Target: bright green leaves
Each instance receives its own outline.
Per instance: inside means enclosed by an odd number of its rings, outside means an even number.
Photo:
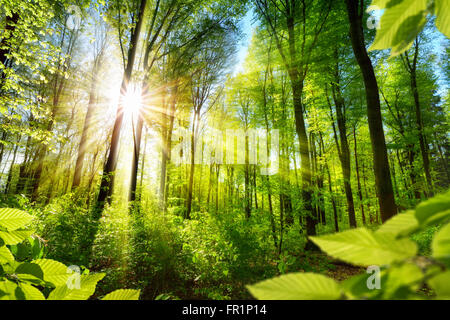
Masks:
[[[73,281],[73,285],[70,286],[65,283],[56,287],[49,295],[48,300],[85,300],[89,298],[94,292],[97,284],[105,275],[104,273],[96,273],[98,274],[80,275],[74,274]]]
[[[414,256],[417,251],[417,245],[412,241],[408,239],[402,239],[398,240],[392,235],[388,233],[375,233],[364,228],[360,228],[329,235],[319,237],[310,237],[312,241],[328,254],[333,257],[352,264],[361,266],[378,265],[385,265]]]
[[[373,0],[369,10],[376,8],[385,10],[380,21],[380,26],[378,30],[374,41],[368,50],[378,50],[391,49],[391,57],[398,55],[410,48],[414,40],[424,27],[427,20],[427,17],[433,7],[433,5],[429,6],[429,0]],[[450,10],[447,0],[434,0],[434,13],[437,16],[436,23],[437,28],[448,37],[450,37]]]
[[[94,294],[97,283],[106,275],[102,273],[86,274],[80,274],[78,267],[74,268],[69,267],[57,261],[49,259],[41,259],[44,254],[43,240],[36,236],[30,237],[33,231],[22,230],[33,218],[27,213],[16,209],[0,208],[0,300],[46,300],[45,296],[36,286],[48,289],[53,289],[48,296],[47,300],[86,300]],[[111,300],[137,300],[139,296],[139,290],[118,290],[105,297]],[[18,262],[22,260],[29,260],[25,262]]]
[[[448,38],[450,38],[450,10],[449,8],[450,4],[448,0],[436,0],[434,1],[435,7],[435,15],[437,16],[436,21],[436,26],[440,32],[441,32]]]
[[[17,300],[21,298],[24,299],[24,295],[22,293],[22,297],[17,297],[16,295],[16,291],[18,288],[17,284],[11,281],[7,280],[0,280],[0,300]]]
[[[414,264],[406,263],[392,268],[387,272],[385,276],[381,281],[384,287],[383,294],[383,299],[406,299],[412,297],[414,293],[419,287],[424,276],[420,268]]]
[[[450,218],[450,191],[447,191],[446,193],[438,195],[435,197],[418,205],[416,209],[415,215],[421,226],[427,226],[437,224],[442,222],[445,220]]]
[[[425,282],[433,289],[436,299],[450,299],[450,246],[450,224],[444,225],[436,234],[432,242],[432,255],[433,259],[417,256],[417,244],[409,239],[412,234],[427,227],[445,222],[449,219],[450,203],[450,190],[420,204],[416,209],[396,216],[390,219],[375,232],[362,228],[348,230],[339,233],[309,238],[330,256],[354,265],[363,266],[370,266],[365,273],[350,278],[339,283],[322,275],[310,273],[290,274],[263,281],[254,285],[248,286],[249,291],[258,299],[337,299],[341,298],[354,299],[422,299],[430,298],[421,294],[419,290]],[[448,269],[443,268],[444,264]]]
[[[0,208],[0,264],[10,264],[14,262],[14,257],[12,254],[10,249],[5,246],[8,245],[16,245],[28,238],[32,233],[32,231],[18,230],[19,229],[30,223],[33,218],[32,216],[25,212],[17,209],[4,208]]]
[[[15,245],[21,242],[30,237],[33,232],[34,231],[28,231],[22,230],[20,231],[10,231],[6,232],[4,231],[0,231],[0,237],[6,245]]]
[[[41,291],[31,285],[24,283],[19,284],[19,286],[24,294],[26,300],[45,300],[45,297]]]
[[[44,279],[44,275],[42,270],[38,264],[32,263],[24,262],[26,263],[19,264],[16,268],[14,272],[17,277],[21,280],[37,285],[45,284]]]
[[[434,258],[443,262],[450,268],[450,224],[448,224],[442,228],[435,236],[432,243],[432,250]]]
[[[13,231],[23,227],[29,223],[34,218],[26,212],[17,209],[5,208],[0,208],[0,226],[5,228],[10,231]]]
[[[140,290],[124,289],[120,289],[112,292],[103,297],[102,300],[138,300],[139,298]]]
[[[437,299],[441,299],[450,300],[450,271],[446,271],[446,272],[438,274],[438,275],[428,280],[428,283],[433,290],[435,291],[436,297]]]
[[[332,279],[319,274],[309,273],[294,273],[290,274],[284,275],[275,278],[263,281],[254,285],[248,286],[250,293],[255,297],[259,299],[270,300],[333,300],[338,299],[341,295],[341,291],[337,283]]]
[[[381,50],[391,48],[391,56],[395,56],[408,49],[411,45],[414,39],[423,27],[426,21],[427,0],[414,0],[404,1],[396,1],[395,5],[389,7],[390,2],[384,1],[377,1],[371,5],[376,5],[381,9],[387,8],[381,18],[380,23],[380,27],[377,31],[376,37],[369,50]]]
[[[346,298],[353,299],[362,298],[364,299],[375,298],[382,293],[378,290],[372,290],[368,288],[367,283],[368,279],[368,275],[364,273],[350,278],[345,280],[340,283],[340,286],[345,294]]]
[[[9,249],[5,246],[1,246],[0,249],[0,264],[7,263],[8,263],[15,260]]]
[[[54,260],[48,259],[39,259],[32,262],[39,266],[42,270],[44,275],[43,280],[51,283],[57,287],[62,285],[66,285],[70,275],[71,275],[68,269],[68,267],[61,263]]]
[[[389,233],[395,236],[401,236],[409,234],[412,231],[418,228],[418,222],[414,215],[414,211],[408,211],[408,212],[396,215],[390,219],[379,228],[375,233]]]

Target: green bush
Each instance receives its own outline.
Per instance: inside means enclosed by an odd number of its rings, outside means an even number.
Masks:
[[[41,236],[47,240],[48,250],[48,256],[53,259],[57,260],[70,265],[70,264],[87,266],[89,262],[90,251],[91,229],[95,225],[92,220],[90,211],[86,208],[85,202],[72,193],[70,193],[55,199],[51,203],[41,210],[36,212],[37,219],[34,224],[37,231]]]

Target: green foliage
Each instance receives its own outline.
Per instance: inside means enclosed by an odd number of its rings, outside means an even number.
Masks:
[[[79,198],[74,194],[70,193],[56,199],[46,207],[35,213],[38,218],[35,222],[36,230],[43,238],[47,240],[48,248],[48,256],[53,259],[69,264],[83,265],[87,266],[89,262],[89,253],[90,255],[89,241],[92,236],[91,233],[94,223],[90,212],[86,207],[83,200]]]
[[[338,285],[334,280],[320,274],[308,273],[292,273],[264,281],[249,287],[249,291],[256,297],[259,299],[270,300],[331,300],[338,299],[341,295],[341,293]]]
[[[256,217],[249,221],[242,220],[238,212],[231,212],[227,215],[193,212],[191,220],[184,220],[179,216],[169,213],[162,214],[158,211],[143,213],[133,213],[130,223],[130,248],[127,254],[127,267],[129,271],[124,275],[133,286],[142,288],[144,299],[154,299],[162,294],[171,298],[178,297],[193,297],[215,299],[228,299],[233,295],[238,295],[243,293],[233,291],[233,284],[237,281],[251,281],[255,276],[259,279],[265,274],[269,276],[275,274],[275,270],[267,267],[266,262],[271,252],[270,246],[272,242],[264,236],[267,227]]]
[[[376,37],[369,50],[381,50],[391,48],[391,57],[398,55],[409,49],[417,35],[421,32],[425,25],[429,14],[436,15],[436,27],[448,38],[450,38],[450,9],[446,0],[403,0],[397,1],[377,0],[373,0],[370,9],[376,8],[385,10],[380,21],[380,28],[377,32]]]
[[[18,209],[0,208],[0,300],[87,300],[94,294],[97,283],[106,275],[102,273],[89,274],[86,270],[81,274],[72,268],[52,259],[42,258],[43,251],[40,242],[36,242],[36,237],[27,239],[33,231],[21,230],[32,221],[33,217],[27,213]],[[113,300],[138,300],[140,291],[128,289],[115,291],[107,295],[104,299]],[[20,256],[20,248],[16,245],[21,244],[25,240],[29,240],[31,257],[26,261],[22,262],[13,255]]]
[[[341,298],[352,299],[425,299],[429,298],[418,290],[427,285],[434,290],[433,299],[450,299],[450,278],[448,269],[450,265],[450,228],[449,217],[443,213],[450,211],[450,191],[420,204],[415,211],[400,214],[389,221],[375,232],[360,228],[318,237],[310,237],[320,248],[328,254],[338,259],[355,265],[368,266],[378,266],[380,273],[380,288],[370,288],[369,282],[374,279],[364,274],[353,277],[338,284],[331,279],[321,275],[307,273],[303,274],[290,274],[248,286],[249,291],[258,299],[337,299]],[[432,242],[432,257],[416,256],[417,246],[410,238],[419,231],[429,228],[440,223],[444,224],[434,236]]]

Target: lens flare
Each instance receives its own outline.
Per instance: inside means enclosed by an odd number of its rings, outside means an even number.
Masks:
[[[129,113],[137,113],[140,109],[142,105],[142,92],[140,87],[138,86],[133,85],[129,85],[127,92],[123,98],[123,102],[124,112]]]

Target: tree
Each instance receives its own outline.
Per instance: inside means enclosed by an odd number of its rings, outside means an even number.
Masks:
[[[379,94],[377,81],[373,67],[365,46],[365,39],[362,20],[363,19],[364,5],[355,0],[346,0],[347,11],[350,24],[350,36],[354,53],[361,70],[363,76],[366,93],[367,113],[370,131],[370,134],[374,159],[374,169],[377,193],[379,201],[381,220],[385,222],[397,213],[397,208],[395,202],[388,159],[382,120]]]

